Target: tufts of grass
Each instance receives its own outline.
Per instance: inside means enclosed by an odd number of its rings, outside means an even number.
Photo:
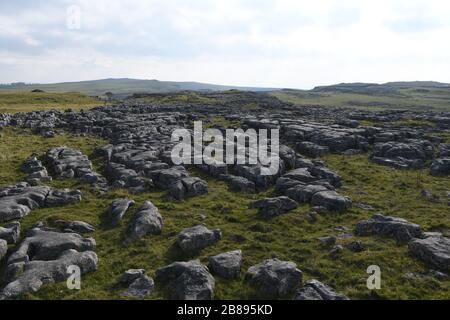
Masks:
[[[26,92],[22,91],[12,92],[6,92],[0,91],[0,113],[9,113],[26,112],[38,110],[49,110],[53,109],[60,110],[71,109],[76,110],[87,109],[103,105],[104,103],[96,98],[73,92],[67,93]]]
[[[356,254],[345,249],[338,257],[329,254],[330,248],[324,247],[317,238],[326,235],[338,235],[343,231],[337,231],[336,227],[347,227],[350,233],[355,223],[379,211],[405,218],[422,225],[427,231],[444,230],[450,227],[446,202],[431,203],[419,196],[420,190],[425,188],[438,195],[443,195],[450,187],[449,179],[430,177],[423,171],[418,179],[415,171],[397,171],[370,163],[366,155],[348,156],[329,155],[325,159],[329,166],[342,174],[344,187],[339,191],[352,197],[355,202],[364,202],[372,206],[375,210],[363,210],[356,207],[343,214],[328,214],[318,215],[314,223],[308,217],[310,205],[303,205],[287,214],[271,219],[259,219],[255,210],[248,209],[248,204],[254,200],[273,195],[272,189],[260,194],[246,194],[230,192],[226,184],[192,169],[191,174],[207,179],[210,192],[206,195],[182,201],[166,201],[164,192],[156,190],[138,195],[129,194],[127,190],[115,190],[105,194],[97,194],[90,191],[88,187],[75,180],[55,180],[51,185],[55,187],[79,188],[83,194],[82,202],[68,206],[35,210],[22,220],[22,230],[26,230],[38,221],[60,219],[87,221],[97,228],[92,237],[96,239],[99,259],[98,271],[82,276],[82,291],[69,291],[64,283],[45,285],[40,291],[22,297],[28,299],[119,299],[122,288],[116,287],[116,281],[123,272],[131,268],[145,268],[150,276],[160,267],[178,260],[198,259],[205,264],[209,256],[231,250],[242,249],[244,259],[241,278],[232,282],[216,277],[216,299],[243,299],[256,297],[243,280],[246,269],[250,266],[272,257],[296,262],[304,274],[305,280],[315,278],[356,299],[449,299],[449,282],[435,280],[429,281],[419,281],[405,280],[404,274],[408,272],[422,272],[427,268],[419,261],[409,256],[407,246],[400,246],[390,239],[376,237],[350,238],[340,238],[337,243],[345,245],[349,240],[361,239],[368,250]],[[0,154],[4,155],[0,177],[0,186],[20,181],[23,176],[18,170],[20,163],[32,153],[44,154],[50,147],[64,145],[81,149],[85,154],[90,155],[95,147],[106,142],[92,137],[75,137],[67,135],[46,139],[8,128],[1,135]],[[127,247],[122,246],[123,235],[131,218],[145,200],[150,200],[158,207],[164,219],[163,234],[156,236],[147,236]],[[182,256],[174,246],[177,235],[182,229],[203,223],[210,228],[220,228],[224,234],[221,241],[193,256]],[[120,227],[108,229],[102,227],[102,216],[113,199],[126,196],[134,199],[137,204],[127,213]],[[382,272],[382,289],[375,292],[366,289],[367,267],[374,264],[379,265]],[[148,299],[161,299],[165,296],[158,290]],[[101,168],[99,161],[95,167]]]

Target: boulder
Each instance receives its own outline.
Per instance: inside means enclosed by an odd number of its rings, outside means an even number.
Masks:
[[[258,293],[266,298],[273,299],[286,298],[292,295],[302,284],[302,272],[298,269],[296,263],[285,261],[281,261],[277,259],[269,259],[249,268],[246,274],[245,279],[248,284],[255,289]]]
[[[304,286],[297,291],[294,297],[294,300],[349,300],[349,298],[341,294],[336,293],[333,289],[317,280],[311,280],[306,282]]]
[[[136,202],[127,198],[118,198],[120,199],[115,199],[111,204],[105,216],[105,222],[108,226],[112,226],[113,227],[118,225],[129,208],[129,207],[134,205],[135,203]]]
[[[77,233],[82,235],[83,234],[91,233],[95,231],[95,228],[91,225],[85,222],[81,221],[75,221],[56,220],[53,224],[58,228],[63,230],[67,232]]]
[[[6,256],[8,249],[8,244],[5,240],[1,239],[0,240],[0,263],[5,256]]]
[[[440,158],[442,159],[437,159],[433,161],[430,167],[430,175],[435,176],[446,176],[450,175],[450,158]]]
[[[331,211],[342,212],[352,207],[352,202],[350,198],[345,196],[339,195],[336,191],[328,190],[325,191],[321,191],[313,194],[311,198],[311,204],[314,206],[319,206],[327,208],[327,210]]]
[[[167,266],[157,269],[155,273],[155,282],[159,285],[167,292],[170,299],[177,300],[212,300],[214,296],[215,280],[206,267],[201,264],[199,260],[184,262],[175,262]]]
[[[2,227],[0,227],[0,239],[4,240],[9,244],[15,244],[17,241],[20,235],[20,223],[18,222],[12,222],[7,224]]]
[[[197,252],[209,246],[214,244],[223,238],[220,229],[210,230],[206,227],[202,225],[199,225],[194,227],[185,229],[179,234],[176,242],[179,248],[184,252],[189,254]]]
[[[258,213],[261,217],[265,217],[265,218],[279,215],[284,214],[288,212],[297,208],[298,207],[298,203],[288,197],[284,196],[273,198],[267,198],[251,203],[249,207],[252,209],[258,209]]]
[[[413,239],[408,245],[410,252],[431,267],[447,272],[450,271],[450,239],[439,235],[435,236],[431,236],[424,239]]]
[[[203,180],[199,178],[195,177],[187,177],[179,180],[169,186],[168,191],[170,195],[177,200],[181,200],[188,197],[193,197],[201,195],[208,193],[208,187],[207,183]]]
[[[409,241],[414,238],[418,238],[422,236],[421,226],[411,223],[404,219],[395,217],[386,216],[379,214],[375,214],[369,219],[360,221],[355,228],[355,234],[359,236],[378,235],[391,237],[395,239],[399,242],[405,243]]]
[[[228,279],[237,279],[240,275],[240,271],[242,263],[242,251],[240,250],[223,253],[215,256],[209,257],[209,268],[213,274],[215,274],[223,278]]]
[[[153,279],[145,275],[145,269],[132,269],[125,272],[122,276],[120,280],[120,284],[128,286],[127,290],[120,295],[124,297],[134,298],[138,298],[142,299],[151,294],[154,288],[154,283]]]
[[[155,235],[160,234],[163,226],[163,220],[161,215],[157,207],[153,205],[150,201],[146,201],[143,205],[138,211],[132,219],[130,223],[126,232],[124,243],[126,246],[137,240],[147,235]]]

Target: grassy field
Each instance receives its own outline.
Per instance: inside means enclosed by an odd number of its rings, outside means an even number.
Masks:
[[[46,285],[38,293],[26,295],[26,299],[118,299],[122,289],[114,286],[121,273],[130,268],[145,268],[150,276],[158,268],[174,261],[197,258],[206,264],[208,256],[229,250],[242,249],[244,258],[243,273],[250,266],[270,257],[294,261],[303,272],[305,279],[317,278],[355,299],[449,299],[450,283],[434,279],[408,280],[403,275],[408,272],[422,272],[427,268],[419,261],[410,256],[406,246],[397,244],[391,239],[376,237],[365,237],[361,238],[368,250],[356,254],[345,249],[339,256],[331,256],[328,248],[324,247],[317,238],[326,235],[338,235],[337,227],[342,226],[352,230],[356,222],[377,212],[403,217],[421,225],[428,231],[448,231],[450,227],[445,192],[450,190],[450,180],[445,178],[433,178],[423,171],[399,171],[369,163],[366,155],[349,156],[331,155],[325,158],[328,165],[343,177],[343,188],[339,191],[352,197],[355,202],[363,202],[373,207],[373,210],[364,210],[356,207],[343,214],[326,214],[311,218],[309,205],[304,205],[288,214],[271,219],[259,219],[255,211],[247,209],[250,202],[272,194],[273,190],[269,190],[263,194],[251,195],[230,192],[225,184],[195,171],[191,173],[206,179],[209,185],[209,194],[184,201],[166,202],[163,192],[156,191],[132,196],[125,190],[117,190],[104,195],[92,193],[87,187],[74,180],[55,180],[51,185],[57,187],[79,188],[83,194],[82,202],[69,206],[36,210],[22,220],[22,230],[26,230],[38,221],[57,219],[80,220],[93,224],[97,229],[92,236],[96,239],[99,262],[99,271],[83,276],[81,291],[69,291],[64,284]],[[0,151],[2,157],[2,169],[0,173],[0,186],[20,182],[24,175],[17,168],[32,153],[43,154],[51,147],[63,145],[80,149],[89,156],[95,147],[107,143],[95,137],[74,137],[67,135],[46,139],[21,131],[9,128],[2,132]],[[151,200],[159,209],[164,219],[164,227],[161,235],[146,237],[128,247],[123,247],[121,243],[126,226],[133,214],[145,200]],[[223,240],[194,257],[182,256],[172,248],[177,236],[181,229],[204,223],[210,228],[220,228],[223,233]],[[102,228],[102,216],[113,199],[120,196],[129,196],[137,202],[119,228],[107,229]],[[251,298],[258,295],[248,289],[242,278],[235,281],[216,280],[216,298],[221,299]],[[379,265],[382,272],[382,290],[370,292],[366,287],[366,267],[374,264]],[[442,197],[442,202],[430,202],[418,195],[423,188]],[[95,170],[102,171],[102,162],[94,158]],[[150,299],[159,299],[164,297],[158,292]],[[345,244],[350,239],[339,239],[339,244]]]
[[[74,110],[88,109],[97,106],[103,105],[105,103],[96,98],[73,92],[68,93],[24,92],[8,92],[0,91],[0,113],[8,113],[27,112],[37,110],[48,110],[52,109],[63,110],[70,108]]]
[[[291,90],[275,91],[271,94],[283,101],[292,103],[299,106],[308,106],[312,105],[323,106],[350,107],[361,109],[375,110],[392,109],[410,109],[418,111],[427,111],[431,110],[444,111],[450,111],[450,89],[436,89],[423,91],[410,89],[399,89],[397,94],[387,95],[365,94],[337,92],[315,92],[295,90]]]

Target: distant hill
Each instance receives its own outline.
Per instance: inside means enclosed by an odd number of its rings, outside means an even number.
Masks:
[[[344,93],[367,94],[380,95],[378,94],[392,95],[403,94],[399,89],[425,90],[436,89],[450,89],[450,84],[430,81],[415,81],[411,82],[391,82],[383,84],[369,83],[343,83],[334,85],[324,86],[319,86],[314,88],[311,92],[339,92]]]
[[[245,91],[273,91],[273,88],[246,87],[218,85],[194,82],[181,82],[150,80],[144,80],[123,78],[121,79],[107,79],[87,81],[58,83],[50,84],[34,84],[16,83],[4,85],[0,85],[0,90],[7,91],[23,91],[42,90],[46,92],[79,92],[87,95],[96,96],[100,96],[108,92],[112,92],[116,98],[123,97],[137,93],[165,93],[189,90],[196,91],[223,91],[235,89]]]

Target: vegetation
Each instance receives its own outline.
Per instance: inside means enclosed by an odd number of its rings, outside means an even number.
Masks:
[[[349,92],[333,92],[331,91],[321,92],[294,90],[285,90],[272,92],[273,95],[283,101],[292,103],[299,106],[326,106],[351,107],[359,109],[382,110],[388,108],[393,109],[410,109],[422,111],[435,110],[450,111],[450,88],[438,89],[429,89],[422,91],[415,89],[398,89],[395,94],[384,94]]]
[[[40,220],[64,219],[87,221],[97,228],[93,236],[97,242],[97,253],[100,259],[98,271],[84,276],[81,291],[69,291],[64,283],[44,286],[38,293],[25,295],[29,299],[118,299],[120,292],[125,289],[114,286],[120,274],[130,268],[145,268],[150,276],[158,268],[174,261],[198,258],[206,264],[208,256],[229,250],[242,249],[244,254],[243,274],[249,266],[271,257],[295,261],[303,272],[305,279],[317,278],[353,298],[447,299],[450,288],[450,283],[436,280],[405,280],[404,275],[408,272],[421,272],[427,269],[420,261],[409,256],[406,245],[399,246],[391,239],[376,237],[360,238],[368,249],[360,254],[345,250],[337,257],[329,255],[329,248],[323,247],[317,238],[326,235],[338,235],[337,226],[342,226],[351,230],[354,224],[378,211],[406,218],[423,226],[426,230],[447,232],[450,227],[444,193],[450,189],[450,181],[444,178],[433,178],[423,171],[399,171],[369,163],[366,155],[347,156],[331,155],[325,158],[327,165],[339,172],[344,180],[341,192],[352,197],[356,203],[360,202],[372,206],[374,210],[363,210],[356,206],[345,214],[325,214],[314,217],[309,214],[310,205],[304,205],[288,214],[268,220],[258,218],[255,211],[248,209],[248,204],[254,200],[273,193],[272,189],[263,194],[251,195],[229,192],[226,184],[206,176],[196,170],[193,174],[208,180],[210,194],[183,201],[167,202],[163,192],[156,191],[132,196],[125,190],[117,190],[104,195],[94,193],[76,180],[55,180],[51,185],[55,187],[81,188],[83,195],[83,202],[69,206],[35,210],[21,221],[24,231]],[[42,155],[51,147],[62,145],[81,149],[85,154],[91,155],[94,148],[107,142],[94,137],[77,137],[66,135],[46,139],[18,130],[8,128],[1,134],[0,153],[3,157],[0,178],[0,186],[20,182],[23,175],[18,169],[23,160],[33,153]],[[126,248],[120,243],[128,221],[145,200],[150,200],[159,208],[165,223],[162,235],[146,237]],[[202,251],[197,257],[180,257],[172,247],[181,229],[204,223],[209,227],[222,229],[224,237],[219,243]],[[102,216],[113,199],[122,196],[132,197],[137,203],[126,216],[120,228],[106,229],[102,227]],[[227,281],[217,278],[216,297],[220,299],[252,298],[252,292],[248,290],[242,278],[235,281]],[[366,268],[373,264],[380,265],[382,272],[382,289],[375,292],[366,289]],[[443,197],[441,202],[430,202],[418,195],[423,188]],[[102,171],[101,161],[94,159],[96,170]],[[345,244],[349,239],[340,239],[339,244]],[[152,299],[164,298],[157,293]]]
[[[63,110],[70,108],[76,110],[86,109],[101,105],[103,104],[103,102],[93,97],[85,96],[85,95],[73,92],[69,93],[57,93],[35,92],[4,92],[0,90],[0,113],[8,113],[27,112],[37,110],[48,110],[52,109]]]

